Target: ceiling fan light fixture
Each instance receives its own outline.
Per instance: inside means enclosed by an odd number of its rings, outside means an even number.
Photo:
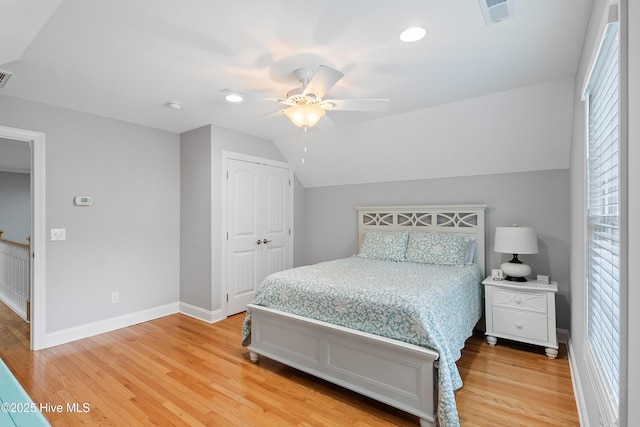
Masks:
[[[399,37],[401,41],[409,43],[418,41],[425,37],[426,33],[425,29],[421,27],[410,27],[401,32]]]
[[[291,121],[295,125],[302,128],[307,127],[312,127],[317,124],[320,119],[326,114],[326,110],[316,105],[301,104],[292,106],[284,110],[284,113]]]

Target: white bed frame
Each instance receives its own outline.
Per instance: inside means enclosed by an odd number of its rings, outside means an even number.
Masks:
[[[352,390],[420,417],[420,426],[433,426],[437,425],[438,353],[430,349],[256,305],[248,304],[248,310],[252,312],[250,358],[256,363],[261,355]],[[358,208],[359,238],[360,246],[366,230],[399,230],[414,229],[442,233],[464,233],[476,238],[475,262],[480,265],[484,274],[485,252],[484,205],[439,205],[435,206],[391,206]]]

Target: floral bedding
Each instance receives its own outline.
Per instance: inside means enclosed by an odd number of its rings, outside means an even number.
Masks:
[[[439,389],[438,418],[441,426],[459,426],[454,391],[463,385],[455,363],[460,357],[460,351],[481,315],[482,308],[481,269],[476,265],[450,266],[371,259],[355,256],[347,258],[282,271],[271,275],[263,281],[253,303],[259,305],[434,349],[439,353]],[[250,345],[251,312],[247,312],[243,325],[243,345]]]

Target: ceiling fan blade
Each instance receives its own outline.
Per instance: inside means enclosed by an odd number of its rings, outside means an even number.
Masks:
[[[268,113],[258,117],[254,120],[260,120],[274,118],[272,117],[284,116],[284,110],[286,109],[281,109],[274,112]]]
[[[255,98],[269,100],[281,103],[289,106],[288,100],[280,98],[276,98],[266,95],[248,92],[239,91],[230,89],[224,89],[220,91],[226,96],[229,95],[238,95],[244,98]]]
[[[313,94],[320,100],[344,75],[342,72],[326,66],[320,65],[303,91],[303,95]]]
[[[374,111],[383,112],[387,110],[390,102],[389,99],[334,99],[330,100],[325,100],[319,105],[329,111]]]

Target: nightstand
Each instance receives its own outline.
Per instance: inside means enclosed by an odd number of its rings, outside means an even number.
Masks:
[[[543,346],[548,357],[552,359],[556,358],[558,353],[558,345],[556,331],[555,294],[558,290],[557,281],[549,284],[540,284],[533,280],[525,282],[516,282],[501,280],[494,280],[489,277],[482,282],[485,288],[485,306],[487,343],[492,346],[496,345],[498,338],[502,338]]]

